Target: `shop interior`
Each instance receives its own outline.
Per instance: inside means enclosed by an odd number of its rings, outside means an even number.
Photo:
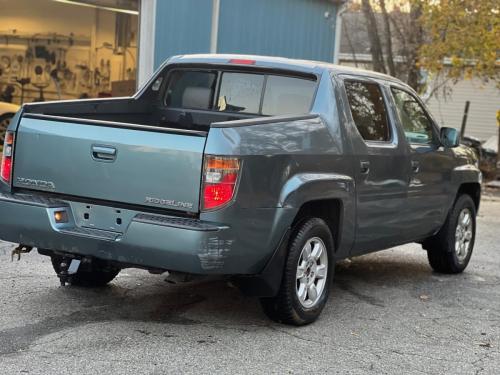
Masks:
[[[24,103],[53,100],[120,96],[131,95],[136,89],[139,0],[87,0],[83,1],[63,0],[0,0],[0,102],[13,103],[19,105]]]

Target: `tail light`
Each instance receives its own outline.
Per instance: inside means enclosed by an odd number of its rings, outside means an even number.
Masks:
[[[221,207],[231,201],[234,195],[238,179],[238,175],[240,170],[240,162],[238,158],[229,157],[209,156],[205,156],[204,165],[203,192],[203,209],[208,210]]]
[[[12,160],[14,141],[14,132],[6,132],[3,150],[2,160],[0,168],[0,173],[1,177],[5,182],[9,183],[11,182],[12,164]]]

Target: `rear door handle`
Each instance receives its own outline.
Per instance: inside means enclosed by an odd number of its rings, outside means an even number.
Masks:
[[[413,173],[418,173],[420,169],[420,162],[416,160],[412,160],[411,163],[411,168]]]
[[[360,170],[361,174],[368,174],[370,169],[370,162],[368,161],[361,161],[360,164]]]
[[[100,161],[113,162],[116,158],[117,152],[116,148],[109,146],[104,146],[92,145],[91,150],[92,156],[95,160]]]

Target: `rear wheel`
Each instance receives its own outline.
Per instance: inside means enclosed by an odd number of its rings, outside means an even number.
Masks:
[[[106,285],[116,277],[120,271],[120,269],[115,267],[110,266],[103,261],[95,259],[90,263],[82,263],[76,273],[70,276],[69,281],[71,285],[86,287],[98,287]],[[63,261],[63,257],[54,255],[51,258],[52,264],[55,271],[58,275],[61,273],[61,262]]]
[[[273,320],[282,323],[296,325],[304,325],[315,321],[321,313],[328,298],[330,286],[334,271],[333,250],[333,239],[328,226],[322,219],[312,218],[303,222],[294,233],[289,243],[289,249],[281,285],[277,296],[270,298],[262,298],[261,303],[267,316]]]
[[[472,199],[469,195],[461,195],[456,201],[442,229],[433,237],[424,242],[424,247],[427,251],[429,263],[436,272],[452,274],[463,272],[469,263],[472,253],[475,239],[476,223],[476,210],[475,205]]]

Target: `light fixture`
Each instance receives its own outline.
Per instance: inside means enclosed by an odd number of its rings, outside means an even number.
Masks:
[[[64,210],[60,210],[62,211],[55,211],[54,214],[54,218],[56,223],[67,223],[68,221],[68,215],[66,211]]]
[[[111,7],[92,4],[84,2],[81,2],[73,0],[52,0],[59,3],[69,4],[97,9],[106,10],[121,13],[129,14],[134,15],[138,15],[140,11],[131,10],[120,8]]]

